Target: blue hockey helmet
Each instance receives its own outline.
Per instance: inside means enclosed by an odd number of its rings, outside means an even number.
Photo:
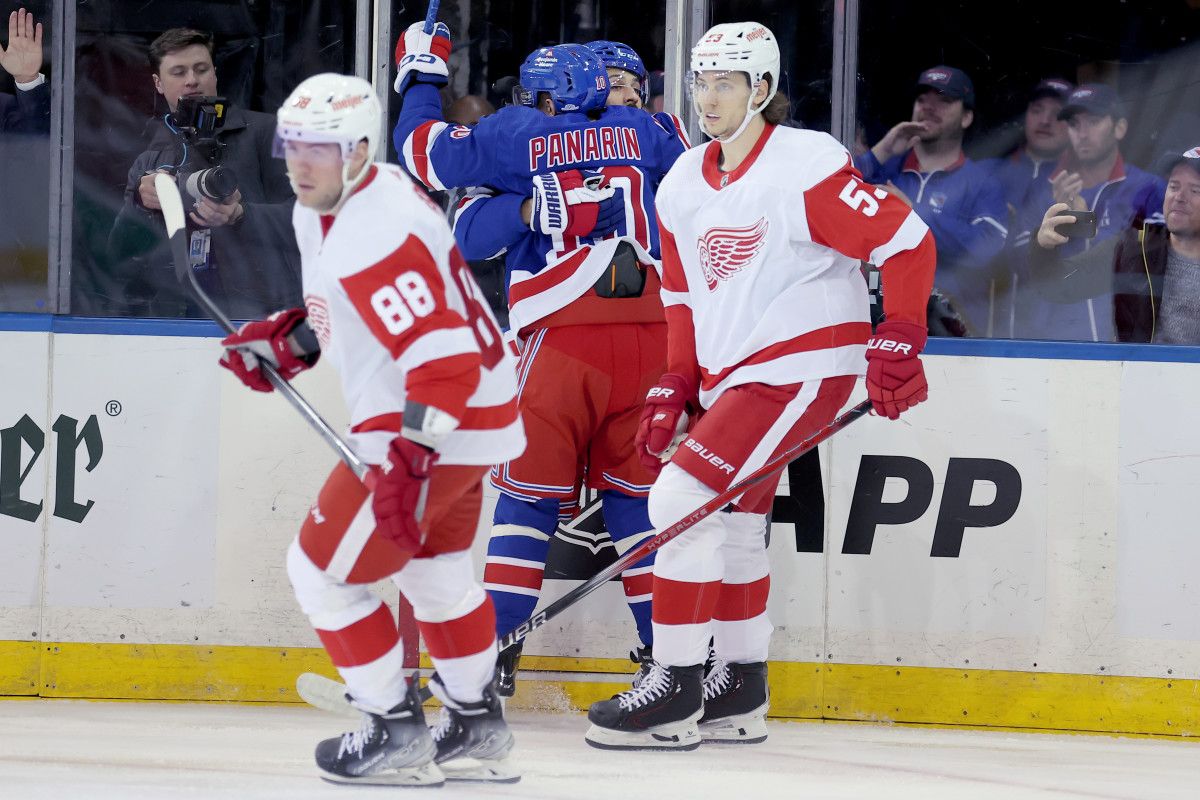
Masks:
[[[629,45],[621,42],[606,40],[598,40],[586,43],[586,47],[596,53],[603,65],[607,68],[616,68],[630,72],[638,77],[640,84],[639,94],[644,105],[648,102],[648,74],[644,63],[637,52]]]
[[[527,57],[519,72],[520,88],[513,93],[518,104],[535,107],[538,92],[547,92],[551,98],[556,112],[588,112],[605,106],[609,90],[607,71],[597,55],[585,46],[576,44],[563,44],[537,49]]]

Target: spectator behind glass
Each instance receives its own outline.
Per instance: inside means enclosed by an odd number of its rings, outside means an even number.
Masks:
[[[1040,81],[1033,89],[1024,113],[1023,124],[1023,143],[1007,157],[989,160],[984,163],[994,168],[996,178],[1000,183],[1011,214],[1015,214],[1021,207],[1035,183],[1047,182],[1069,144],[1067,124],[1058,117],[1074,87],[1071,83],[1060,78],[1047,78]]]
[[[975,96],[971,80],[962,70],[940,65],[922,73],[918,81],[911,121],[898,123],[873,147],[855,159],[855,165],[869,182],[882,184],[908,202],[932,231],[939,255],[935,283],[961,313],[972,335],[988,335],[992,326],[993,304],[990,267],[1005,244],[1007,211],[999,183],[991,179],[989,170],[964,156],[962,140],[974,117]]]
[[[1200,146],[1181,154],[1172,154],[1160,162],[1160,174],[1167,180],[1163,207],[1165,222],[1145,221],[1140,228],[1129,228],[1121,233],[1114,254],[1114,317],[1117,340],[1124,342],[1200,345]],[[1071,221],[1066,203],[1056,203],[1048,211],[1038,233],[1038,241],[1048,246],[1067,244],[1067,240],[1056,228]]]
[[[16,97],[0,93],[0,133],[14,132],[48,135],[50,126],[50,87],[40,70],[43,62],[43,25],[35,22],[33,14],[22,8],[9,16],[7,49],[0,47],[0,66],[13,77],[17,90]]]
[[[1067,126],[1058,116],[1074,86],[1061,78],[1047,78],[1038,82],[1031,93],[1023,117],[1022,143],[1008,156],[983,161],[1002,188],[1008,210],[1007,227],[1015,233],[1026,202],[1037,184],[1046,183],[1069,145]],[[1020,281],[1025,272],[1019,262],[1028,256],[1028,249],[1014,250],[1015,235],[1010,237],[995,270],[999,299],[993,335],[1011,338],[1017,336],[1016,309],[1028,301],[1024,294],[1029,288]]]
[[[665,95],[665,78],[663,70],[657,70],[649,73],[649,77],[648,108],[651,113],[658,113],[664,111]]]
[[[1028,270],[1019,280],[1029,291],[1022,290],[1017,335],[1022,338],[1112,341],[1112,253],[1119,234],[1148,220],[1160,221],[1164,186],[1163,180],[1124,161],[1119,146],[1129,127],[1120,98],[1111,86],[1087,83],[1073,91],[1059,116],[1067,122],[1070,147],[1049,183],[1035,185],[1018,221],[1017,264]],[[1039,229],[1056,203],[1076,211],[1095,211],[1097,219],[1097,236],[1090,238],[1042,237]]]
[[[275,116],[226,105],[224,122],[205,142],[181,132],[174,122],[180,98],[214,96],[218,93],[211,35],[191,29],[170,29],[150,45],[149,56],[154,88],[165,99],[171,114],[152,123],[153,133],[148,149],[136,158],[128,174],[124,205],[110,235],[109,248],[115,281],[123,283],[130,313],[140,316],[202,316],[186,291],[175,278],[153,181],[156,172],[176,173],[188,212],[189,249],[198,278],[226,313],[235,318],[254,318],[300,303],[299,257],[290,220],[294,199],[283,159],[272,158]],[[238,187],[226,199],[196,198],[186,189],[187,177],[218,164],[230,172]]]

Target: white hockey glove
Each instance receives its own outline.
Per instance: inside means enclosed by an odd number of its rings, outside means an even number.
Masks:
[[[441,87],[448,83],[448,60],[451,50],[450,31],[444,23],[437,23],[432,34],[424,33],[424,22],[417,22],[409,26],[397,41],[395,55],[398,71],[394,86],[396,92],[403,94],[412,83],[426,83]]]
[[[564,172],[544,173],[533,176],[532,210],[530,224],[531,230],[552,236],[560,235],[581,237],[591,235],[597,228],[602,216],[617,194],[613,187],[602,186],[603,176],[586,177],[579,170],[569,170]]]

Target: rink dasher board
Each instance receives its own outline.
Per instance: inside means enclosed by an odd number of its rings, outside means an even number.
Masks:
[[[796,551],[793,527],[776,524],[772,536],[773,692],[777,714],[1017,725],[1056,727],[1165,732],[1196,728],[1186,717],[1200,654],[1200,619],[1187,565],[1196,563],[1188,489],[1197,484],[1196,435],[1164,409],[1187,408],[1200,380],[1195,364],[928,356],[931,401],[895,423],[870,418],[846,431],[820,451],[826,501],[824,553]],[[274,700],[293,698],[290,682],[299,671],[329,668],[290,593],[282,554],[335,458],[279,398],[248,392],[215,365],[217,346],[211,337],[3,331],[0,336],[13,376],[0,399],[6,458],[0,532],[6,544],[0,575],[0,690],[13,694]],[[555,684],[575,706],[619,682],[634,635],[616,584],[529,639],[526,661],[547,670],[615,673],[613,682]],[[964,529],[957,556],[931,555],[948,481],[957,468],[1000,461],[1020,478],[1020,497],[1012,516],[995,527]],[[868,553],[845,551],[851,506],[864,507],[861,470],[867,458],[928,472],[933,483],[927,507],[906,524],[875,526]],[[337,428],[346,422],[334,374],[323,364],[296,383]],[[999,488],[980,480],[968,491],[971,506],[995,504]],[[895,477],[886,479],[880,503],[899,504],[911,488]],[[547,581],[547,600],[568,590],[570,581]],[[481,565],[485,536],[479,536],[475,551]]]

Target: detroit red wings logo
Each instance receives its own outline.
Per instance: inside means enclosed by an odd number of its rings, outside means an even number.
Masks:
[[[698,253],[705,281],[710,291],[715,290],[719,282],[728,279],[749,265],[762,249],[769,225],[764,216],[751,226],[739,227],[713,227],[697,240]]]
[[[322,348],[326,348],[329,344],[331,332],[327,303],[322,297],[310,294],[305,296],[304,300],[308,315],[307,320],[317,337],[319,343]]]

